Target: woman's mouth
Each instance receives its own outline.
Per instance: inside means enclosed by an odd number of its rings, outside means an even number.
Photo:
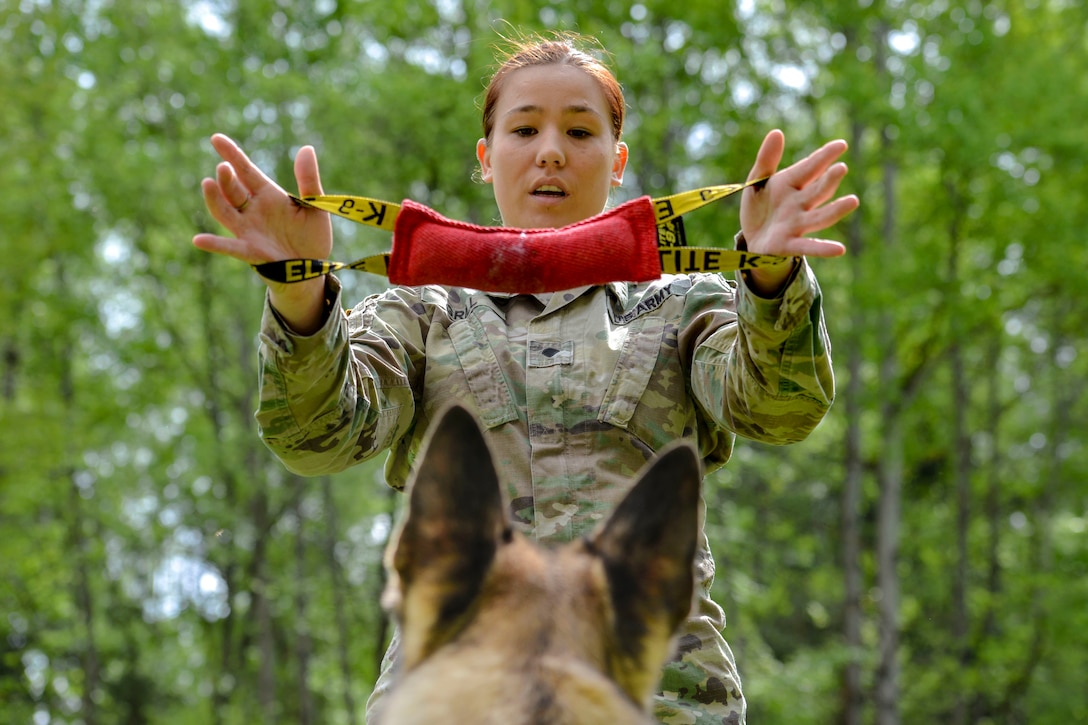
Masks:
[[[566,196],[566,193],[560,187],[553,185],[543,185],[532,190],[532,195],[541,197],[556,198],[561,198]]]

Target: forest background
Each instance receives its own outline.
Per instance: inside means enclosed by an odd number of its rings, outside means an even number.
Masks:
[[[400,503],[381,482],[381,459],[333,477],[304,479],[288,474],[258,440],[253,417],[262,284],[245,265],[193,249],[192,234],[217,228],[203,207],[198,182],[216,166],[208,138],[216,130],[232,134],[269,174],[290,188],[292,156],[303,143],[316,145],[327,191],[425,202],[450,217],[492,224],[497,216],[489,188],[472,181],[479,100],[500,33],[570,28],[596,36],[609,50],[629,100],[630,171],[618,199],[743,180],[767,130],[785,129],[789,161],[838,136],[851,142],[846,190],[862,197],[862,209],[831,232],[849,246],[846,258],[813,261],[823,289],[839,387],[837,405],[808,441],[781,449],[741,441],[730,465],[707,481],[708,529],[720,566],[715,588],[743,674],[752,723],[1088,723],[1088,422],[1085,269],[1088,265],[1088,4],[1057,0],[917,0],[550,2],[279,0],[0,0],[0,309],[0,722],[113,724],[359,723],[389,629],[380,612],[381,554]],[[729,246],[738,222],[735,199],[690,217],[690,236],[697,244]],[[337,260],[388,249],[388,234],[338,225]],[[342,274],[349,302],[386,286],[381,278]]]

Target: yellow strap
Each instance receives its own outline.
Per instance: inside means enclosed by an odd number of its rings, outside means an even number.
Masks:
[[[705,187],[652,199],[658,224],[662,224],[715,201],[732,195],[750,186],[763,187],[769,177],[758,179],[739,184],[721,185]]]
[[[399,204],[359,196],[341,195],[320,195],[322,196],[290,197],[299,205],[322,210],[354,222],[394,232],[396,219],[401,209]]]
[[[705,247],[659,247],[659,255],[663,274],[683,274],[695,272],[713,272],[738,271],[769,268],[790,262],[793,258],[774,255],[758,254],[739,250]],[[334,272],[347,269],[361,271],[388,277],[389,252],[369,256],[349,263],[302,259],[282,261],[253,265],[257,272],[268,279],[283,283],[295,283],[319,277]]]
[[[651,199],[658,227],[659,252],[663,274],[749,270],[789,263],[793,258],[711,247],[687,247],[683,240],[681,215],[732,195],[750,186],[762,187],[769,177],[738,184],[709,186]],[[301,206],[318,209],[354,222],[393,232],[402,205],[381,200],[351,195],[317,195],[291,198]],[[388,277],[389,252],[370,256],[348,263],[319,260],[285,260],[252,266],[263,276],[278,282],[299,282],[348,268]]]
[[[301,259],[285,260],[251,265],[258,273],[270,280],[283,283],[294,283],[316,278],[334,272],[345,269],[357,270],[388,277],[388,268],[391,254],[387,252],[370,256],[348,263],[321,260]]]
[[[316,195],[318,196],[290,197],[300,205],[325,211],[357,223],[391,231],[395,229],[396,218],[402,208],[399,204],[365,197],[348,195]],[[686,213],[736,193],[750,186],[763,186],[768,177],[739,184],[708,186],[652,199],[656,218],[659,225],[670,221]]]
[[[659,247],[659,255],[663,274],[684,274],[696,272],[715,272],[763,269],[789,263],[796,258],[775,255],[751,253],[739,250],[704,247],[681,247],[667,248]]]

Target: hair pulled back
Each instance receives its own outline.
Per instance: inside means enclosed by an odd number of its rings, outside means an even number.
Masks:
[[[574,33],[557,33],[552,39],[537,36],[511,41],[511,46],[498,69],[491,78],[486,91],[482,115],[483,132],[485,140],[489,142],[493,131],[495,109],[506,78],[511,73],[522,68],[558,64],[565,64],[581,69],[597,82],[603,92],[609,106],[613,138],[618,141],[621,137],[625,115],[625,103],[621,86],[610,69],[597,57],[581,47],[595,42]]]

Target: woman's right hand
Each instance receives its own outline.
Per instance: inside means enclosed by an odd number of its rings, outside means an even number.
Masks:
[[[216,179],[203,179],[202,187],[205,203],[211,215],[231,233],[233,237],[204,233],[194,235],[193,244],[199,249],[232,257],[251,264],[290,259],[330,259],[332,247],[332,226],[330,216],[325,212],[296,205],[285,191],[263,173],[231,139],[221,133],[212,136],[212,145],[223,160],[216,168]],[[319,278],[298,283],[282,284],[265,280],[269,288],[271,303],[295,332],[309,334],[317,330],[324,321],[325,279]],[[297,154],[294,167],[299,197],[323,194],[314,148],[305,145]]]

